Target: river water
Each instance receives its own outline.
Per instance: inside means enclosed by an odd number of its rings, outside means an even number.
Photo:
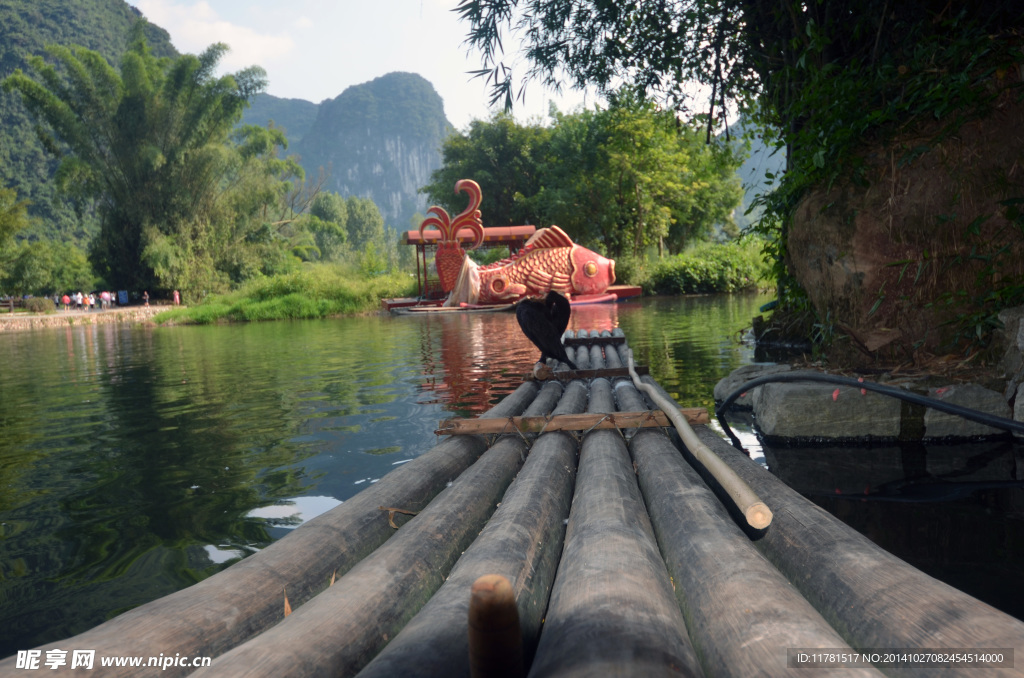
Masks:
[[[192,327],[83,326],[0,335],[0,627],[0,656],[79,633],[122,611],[187,586],[276,540],[304,521],[336,505],[439,442],[433,432],[441,418],[480,414],[517,387],[540,353],[521,335],[511,312],[433,317],[375,315],[345,319]],[[765,299],[756,295],[651,299],[574,308],[570,329],[624,329],[637,358],[682,405],[713,407],[713,384],[734,369],[754,361],[754,349],[739,338]],[[970,490],[958,500],[977,507],[966,512],[947,502],[938,513],[966,514],[959,527],[1006,556],[970,554],[998,573],[1021,562],[1024,551],[1021,488],[997,486],[988,495]],[[819,496],[830,469],[853,466],[850,454],[830,453],[841,462],[821,471],[822,458],[811,454],[796,473],[787,453],[766,450],[769,462]],[[814,499],[864,531],[875,532],[897,502],[850,504],[831,496]],[[986,453],[984,468],[1020,476],[1004,467],[1020,453],[1010,446]],[[905,529],[913,542],[917,521],[925,532],[947,529],[923,518],[918,504]],[[922,532],[923,561],[949,560],[948,549],[941,556]],[[887,546],[920,567],[916,553],[899,553],[904,540]],[[906,453],[901,453],[892,473],[905,471]],[[743,440],[760,452],[749,433]],[[1019,584],[1010,594],[1023,600]]]

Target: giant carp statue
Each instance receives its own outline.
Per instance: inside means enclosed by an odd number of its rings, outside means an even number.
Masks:
[[[511,303],[527,296],[544,297],[550,289],[569,296],[602,294],[615,280],[614,261],[574,243],[557,225],[538,230],[515,255],[488,265],[477,265],[458,245],[456,235],[459,226],[480,225],[480,187],[471,180],[462,179],[456,185],[456,192],[463,191],[470,194],[470,207],[452,221],[441,207],[431,207],[420,229],[429,226],[437,227],[442,235],[435,260],[444,291],[450,292],[444,306]],[[453,262],[461,257],[461,268],[453,279]],[[482,229],[474,246],[482,241]]]

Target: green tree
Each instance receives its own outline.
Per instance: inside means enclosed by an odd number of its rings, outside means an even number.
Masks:
[[[453,192],[456,182],[462,179],[472,179],[480,185],[483,198],[481,209],[485,226],[503,226],[529,224],[535,217],[525,197],[535,195],[541,188],[541,168],[549,141],[550,131],[538,124],[521,125],[510,115],[499,113],[487,121],[473,120],[466,133],[453,133],[446,138],[442,147],[443,165],[431,174],[431,182],[419,190],[427,194],[429,202],[445,208],[453,217],[467,207],[467,196]]]
[[[0,80],[18,68],[29,70],[27,60],[31,55],[44,53],[46,44],[77,44],[97,51],[112,62],[116,62],[127,47],[131,27],[139,19],[139,11],[125,2],[102,0],[34,0],[0,3]],[[97,214],[86,204],[73,202],[58,190],[53,179],[58,161],[45,150],[35,131],[36,124],[22,103],[20,95],[0,91],[0,186],[15,188],[19,196],[30,201],[28,212],[31,224],[19,237],[70,241],[85,249],[99,228]],[[148,43],[159,57],[177,55],[166,31],[151,23],[144,26]]]
[[[232,75],[214,77],[216,66],[228,47],[215,43],[200,55],[157,59],[149,50],[139,23],[117,71],[99,53],[79,47],[49,46],[47,51],[58,67],[37,56],[29,61],[41,83],[18,71],[3,81],[6,91],[18,91],[30,112],[47,126],[41,132],[48,149],[61,157],[56,179],[69,194],[98,201],[101,225],[90,255],[98,272],[114,286],[131,288],[199,290],[207,288],[216,277],[214,262],[217,245],[223,240],[213,219],[229,165],[225,143],[249,99],[266,87],[264,70],[254,66]]]
[[[3,278],[3,288],[16,294],[46,295],[71,291],[94,289],[97,281],[85,254],[81,249],[71,243],[60,243],[48,240],[40,240],[31,242],[22,242],[13,253],[11,264]]]
[[[347,226],[348,220],[348,210],[346,200],[341,196],[332,192],[322,192],[312,201],[309,211],[309,217],[306,223],[306,227],[312,234],[319,252],[319,259],[325,261],[337,261],[341,255],[345,244],[348,238]]]
[[[890,64],[909,63],[923,41],[1012,34],[1024,24],[1024,8],[1013,0],[987,0],[950,7],[946,2],[896,3],[886,0],[787,0],[771,3],[730,0],[610,3],[597,0],[461,0],[455,11],[469,24],[468,44],[481,50],[484,68],[476,72],[491,84],[493,101],[511,106],[531,78],[559,88],[565,76],[577,87],[597,86],[608,91],[618,82],[634,82],[642,91],[662,94],[684,107],[699,93],[705,98],[708,117],[722,117],[730,104],[749,105],[758,99],[788,134],[807,122],[804,104],[808,88],[818,87],[817,74],[834,76],[847,68],[868,69],[859,93],[870,98],[860,100],[862,110],[890,87],[900,88],[886,72]],[[529,69],[517,85],[515,70],[501,62],[509,33],[519,36]]]
[[[556,117],[543,176],[544,187],[533,202],[546,223],[557,223],[573,237],[591,243],[600,243],[611,256],[638,255],[653,244],[674,253],[682,250],[690,240],[708,240],[716,223],[726,223],[743,196],[735,171],[740,162],[726,146],[705,145],[695,127],[679,123],[671,111],[664,111],[625,92],[612,97],[611,106]]]
[[[17,194],[14,189],[0,187],[0,252],[7,246],[17,232],[27,228],[28,224],[27,211],[28,201],[17,199]]]
[[[11,270],[15,263],[15,253],[10,246],[14,239],[15,234],[28,227],[27,208],[29,203],[24,200],[18,201],[16,189],[0,187],[0,282],[3,286],[4,291],[13,292],[18,290],[13,283]]]
[[[768,237],[784,307],[812,304],[822,322],[839,320],[852,327],[934,327],[967,322],[961,330],[980,338],[996,325],[997,310],[1024,299],[1019,235],[1015,215],[1022,184],[1013,170],[1021,149],[1020,136],[1003,132],[1006,114],[1019,116],[1024,5],[1016,0],[983,0],[971,3],[832,0],[753,2],[746,0],[683,0],[676,2],[608,2],[604,0],[461,0],[455,11],[468,23],[468,43],[481,51],[483,64],[477,74],[490,82],[493,99],[510,107],[531,78],[552,86],[595,86],[608,93],[620,82],[634,83],[641,92],[680,111],[699,110],[707,125],[706,139],[723,126],[730,109],[777,135],[777,149],[785,149],[786,169],[773,190],[753,202],[764,213],[756,229]],[[883,215],[867,220],[852,217],[877,210],[872,196],[899,184],[896,176],[921,158],[930,166],[914,166],[936,194],[917,201],[883,232]],[[950,156],[992,156],[985,134],[963,133],[965,124],[978,122],[1006,137],[1006,160],[992,172],[999,180],[977,179],[966,163],[946,162]],[[904,288],[896,292],[883,262],[897,250],[913,270],[956,271],[961,275],[899,276]],[[828,256],[833,273],[851,281],[840,283],[816,266],[801,267],[810,255],[807,242],[821,243],[834,236],[837,257]],[[933,350],[942,331],[907,330],[902,349],[910,356],[927,344]],[[855,265],[843,259],[852,234],[878,248]],[[526,74],[503,64],[505,47],[525,56]],[[964,288],[972,277],[980,292],[969,299]],[[942,147],[952,139],[962,145],[954,154]],[[802,237],[789,241],[795,227]]]
[[[227,168],[222,196],[218,203],[213,222],[225,225],[218,232],[217,256],[214,261],[215,270],[227,278],[225,284],[237,284],[254,277],[287,272],[295,269],[301,261],[315,260],[319,255],[313,235],[306,229],[304,212],[319,190],[319,184],[307,185],[304,172],[293,156],[279,158],[279,149],[287,148],[287,141],[281,128],[246,125],[237,129],[225,153]]]
[[[347,239],[352,249],[356,252],[365,252],[368,245],[373,244],[379,249],[383,245],[384,239],[384,222],[379,210],[372,200],[355,196],[348,196],[345,201],[347,214]]]

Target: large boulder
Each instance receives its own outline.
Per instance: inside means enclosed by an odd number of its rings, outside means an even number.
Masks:
[[[763,363],[755,363],[738,368],[718,382],[714,387],[713,396],[716,403],[720,403],[745,383],[764,376],[786,372],[791,370],[791,366],[787,364]],[[750,410],[753,405],[754,393],[761,387],[754,387],[751,391],[743,393],[734,401],[732,407],[741,410]]]
[[[828,439],[848,440],[867,439],[895,440],[899,437],[901,420],[901,400],[868,391],[863,393],[857,388],[816,383],[772,383],[759,387],[753,405],[757,428],[769,439],[821,440]]]
[[[1011,411],[1002,394],[975,384],[968,383],[929,389],[928,396],[937,400],[1005,418],[1011,418]],[[991,427],[953,414],[949,414],[930,408],[924,414],[925,438],[967,437],[997,435],[1004,433],[1002,429]]]

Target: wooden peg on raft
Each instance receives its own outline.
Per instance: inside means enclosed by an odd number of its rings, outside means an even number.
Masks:
[[[472,678],[521,678],[524,674],[521,628],[514,594],[509,580],[502,575],[483,575],[472,584],[468,620],[470,674]]]

